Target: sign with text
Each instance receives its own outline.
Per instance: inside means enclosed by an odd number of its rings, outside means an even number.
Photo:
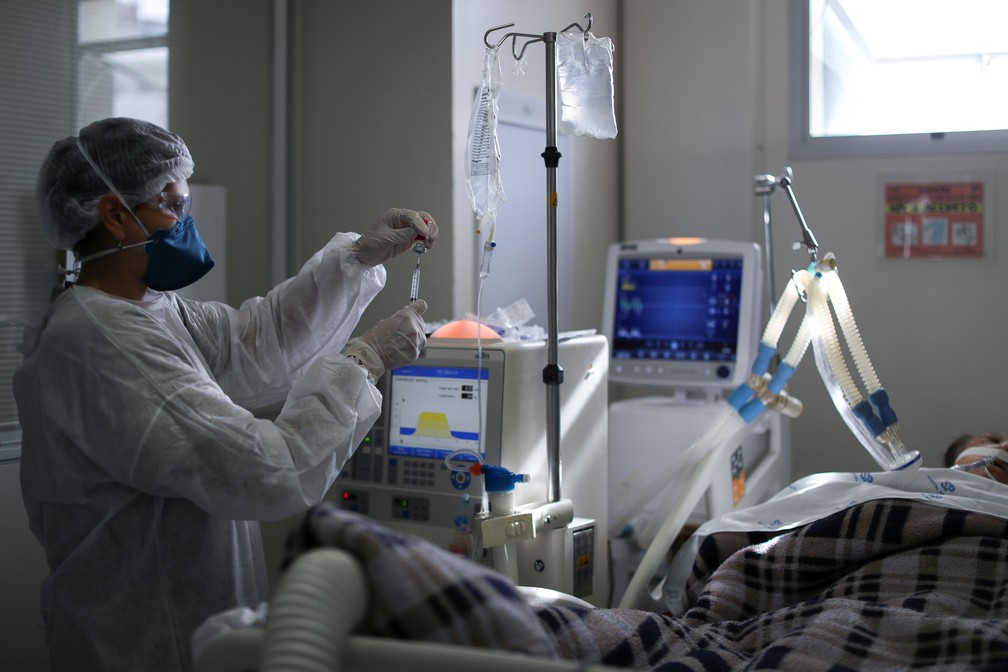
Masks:
[[[981,257],[984,253],[985,183],[979,180],[962,181],[890,182],[884,183],[884,257],[889,258],[942,257]]]

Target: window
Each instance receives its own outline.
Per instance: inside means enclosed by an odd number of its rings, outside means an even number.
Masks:
[[[167,126],[168,0],[5,0],[0,11],[0,39],[4,45],[4,58],[0,60],[0,145],[6,149],[0,153],[0,460],[19,458],[20,433],[11,386],[13,373],[21,361],[19,346],[25,320],[34,321],[45,311],[52,289],[61,280],[56,268],[62,260],[49,246],[38,224],[34,206],[34,184],[39,165],[55,140],[75,133],[80,127],[100,118],[121,115],[139,117]]]
[[[169,8],[168,0],[80,0],[78,7],[78,40],[77,129],[93,121],[111,116],[128,116],[147,120],[164,127],[168,127],[167,112],[168,49],[167,44]]]
[[[792,69],[791,114],[792,121],[791,155],[799,157],[970,151],[1005,151],[1008,147],[1008,37],[1008,4],[1000,0],[964,0],[954,3],[931,0],[792,0],[790,41]]]

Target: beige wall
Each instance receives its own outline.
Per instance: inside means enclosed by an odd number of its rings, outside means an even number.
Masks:
[[[232,304],[266,292],[271,286],[271,151],[271,2],[234,0],[172,0],[170,22],[170,100],[169,125],[185,139],[195,161],[194,183],[225,186],[227,190],[227,298]]]
[[[353,3],[353,12],[343,3],[316,0],[296,3],[293,120],[294,174],[292,196],[297,215],[294,222],[297,255],[302,262],[338,231],[365,231],[386,208],[399,207],[430,211],[439,225],[439,244],[424,260],[421,295],[429,301],[431,314],[447,314],[452,281],[450,255],[454,225],[451,214],[452,129],[451,124],[451,1],[439,0],[420,3],[386,0]],[[363,329],[407,304],[414,259],[403,257],[386,264],[389,282],[360,321]]]

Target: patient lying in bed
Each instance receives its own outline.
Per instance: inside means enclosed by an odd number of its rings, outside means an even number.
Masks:
[[[1008,664],[1008,487],[967,473],[924,469],[909,473],[816,475],[798,482],[765,504],[706,523],[672,566],[688,567],[685,585],[667,591],[682,608],[679,616],[621,609],[578,609],[552,604],[530,604],[507,579],[482,566],[450,554],[418,538],[393,532],[366,518],[324,504],[308,513],[291,545],[288,561],[316,546],[340,546],[358,557],[368,578],[372,603],[362,634],[483,647],[639,669],[766,669],[799,670],[890,669],[943,665],[947,669],[1004,669]]]
[[[975,474],[989,478],[1008,485],[1008,434],[997,432],[974,435],[966,434],[959,437],[950,444],[944,456],[944,466],[949,467],[965,468]],[[984,462],[982,468],[975,468],[980,462]]]

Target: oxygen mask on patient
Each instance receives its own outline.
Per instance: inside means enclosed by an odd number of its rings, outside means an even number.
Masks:
[[[988,478],[999,482],[1008,484],[1008,440],[1003,440],[998,442],[980,441],[973,445],[966,448],[959,454],[952,469],[964,471]]]

